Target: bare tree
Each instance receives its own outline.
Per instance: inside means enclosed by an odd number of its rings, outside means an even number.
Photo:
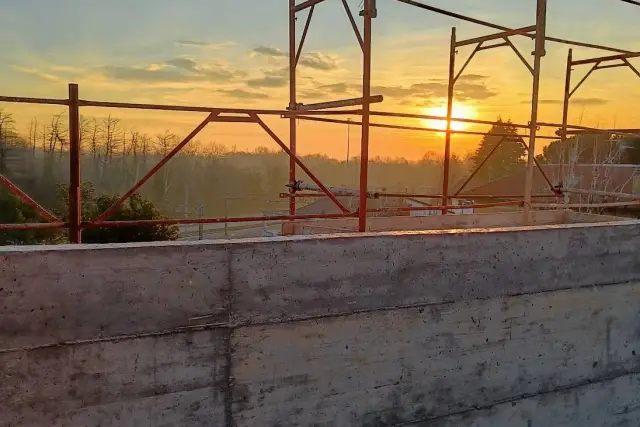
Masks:
[[[30,123],[29,128],[28,144],[32,151],[32,155],[35,156],[36,151],[37,147],[38,131],[38,122],[37,118],[33,118]]]
[[[156,135],[156,147],[159,155],[163,157],[167,155],[173,148],[176,144],[177,136],[171,132],[167,130],[164,134],[160,134]],[[163,195],[162,197],[163,201],[167,201],[167,196],[171,187],[171,169],[169,165],[165,165],[162,169],[163,185]]]

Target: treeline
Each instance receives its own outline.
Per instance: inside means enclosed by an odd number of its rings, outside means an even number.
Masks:
[[[156,173],[140,190],[141,195],[152,202],[167,216],[174,217],[205,215],[205,216],[246,215],[285,210],[288,202],[279,198],[279,193],[287,191],[289,160],[286,154],[262,147],[251,152],[239,151],[214,142],[192,141],[175,157]],[[119,119],[109,116],[105,118],[82,118],[80,127],[82,180],[91,183],[98,194],[123,194],[181,141],[181,137],[167,130],[153,135],[125,128]],[[55,207],[57,185],[69,182],[69,142],[66,116],[54,115],[49,123],[40,123],[34,120],[27,126],[28,132],[20,133],[11,113],[0,110],[0,172],[14,182],[45,207]],[[372,158],[369,167],[369,180],[371,189],[399,192],[439,192],[442,178],[442,159],[436,155],[427,154],[419,161],[410,161],[400,158]],[[346,162],[321,155],[303,156],[304,164],[327,185],[358,188],[359,179],[359,159],[355,157]],[[470,159],[452,158],[451,182],[455,182],[468,174]],[[299,169],[298,177],[306,182],[312,181]]]

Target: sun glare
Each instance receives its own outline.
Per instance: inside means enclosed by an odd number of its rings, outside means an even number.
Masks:
[[[476,117],[476,111],[472,106],[460,104],[454,104],[452,112],[452,117],[457,118],[472,119]],[[422,110],[422,114],[426,115],[447,117],[447,106],[444,104],[439,106],[427,108]],[[446,130],[446,120],[440,120],[424,119],[423,123],[425,127],[442,130]],[[453,120],[451,126],[452,130],[460,131],[468,129],[471,125],[470,123],[460,122]]]

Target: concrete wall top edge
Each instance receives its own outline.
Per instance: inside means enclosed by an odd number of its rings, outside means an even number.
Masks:
[[[381,238],[405,236],[406,237],[447,236],[477,234],[497,234],[527,232],[537,232],[551,230],[559,230],[613,227],[618,228],[640,225],[640,220],[629,220],[625,221],[531,226],[516,226],[493,228],[479,228],[436,230],[416,230],[381,232],[304,235],[276,237],[252,238],[229,240],[222,239],[216,240],[132,243],[112,244],[97,244],[75,245],[71,244],[59,245],[11,246],[0,246],[0,255],[8,255],[21,253],[83,251],[134,249],[173,248],[210,249],[233,247],[240,248],[257,244],[261,244],[312,241],[349,240],[367,238]]]

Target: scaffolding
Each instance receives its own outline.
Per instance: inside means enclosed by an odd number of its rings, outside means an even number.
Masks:
[[[601,129],[568,124],[569,99],[595,70],[627,66],[640,78],[640,72],[627,60],[640,56],[640,53],[617,48],[552,37],[546,33],[547,0],[537,0],[535,24],[520,28],[510,28],[411,0],[393,0],[399,3],[485,27],[499,32],[460,41],[455,27],[451,30],[446,116],[440,116],[372,110],[371,105],[383,101],[383,96],[371,94],[371,79],[373,20],[378,17],[377,0],[364,0],[359,15],[363,19],[362,34],[347,0],[340,0],[362,52],[362,97],[311,104],[299,103],[297,95],[296,71],[311,24],[315,8],[326,0],[289,1],[289,105],[285,110],[186,106],[92,101],[80,99],[78,84],[68,84],[68,99],[31,98],[0,96],[0,102],[67,106],[69,115],[69,161],[70,180],[68,221],[64,222],[32,199],[4,176],[0,175],[0,183],[14,195],[32,207],[44,222],[27,224],[0,224],[0,230],[68,229],[70,243],[81,243],[82,229],[96,228],[165,225],[307,220],[312,219],[357,218],[359,232],[366,231],[367,215],[381,209],[368,209],[367,202],[370,198],[393,197],[392,193],[371,193],[368,186],[369,144],[371,127],[445,133],[444,163],[441,195],[396,195],[439,199],[438,208],[445,216],[452,207],[451,200],[458,196],[480,169],[504,141],[515,140],[525,148],[527,155],[525,186],[523,196],[509,195],[486,195],[485,199],[512,200],[474,205],[475,207],[518,206],[522,208],[522,224],[529,224],[533,197],[561,197],[564,193],[562,186],[553,185],[535,158],[536,140],[558,138],[537,134],[541,128],[554,128],[563,141],[569,135],[589,132],[636,136],[639,132],[633,129]],[[257,125],[289,156],[289,192],[279,196],[289,199],[288,215],[125,221],[109,221],[119,208],[156,173],[210,123],[247,123]],[[84,222],[81,217],[80,112],[81,107],[91,107],[203,113],[207,115],[201,123],[111,206],[95,218]],[[461,187],[452,193],[450,187],[451,142],[453,135],[488,135],[488,132],[454,130],[453,122],[487,125],[498,125],[495,121],[453,117],[455,85],[473,58],[482,51],[508,46],[532,75],[531,114],[528,124],[512,124],[514,128],[526,131],[528,135],[492,134],[503,138]],[[350,212],[339,200],[340,191],[325,186],[297,155],[297,124],[301,120],[361,126],[360,178],[358,191],[359,208]],[[546,42],[600,50],[614,55],[574,61],[572,48],[568,54],[562,123],[547,123],[538,121],[538,110],[542,61],[546,54]],[[301,197],[328,197],[339,210],[339,214],[296,215],[296,200]],[[423,119],[445,121],[445,129],[371,122],[372,117]],[[262,116],[278,116],[289,121],[289,141],[288,145],[262,120]],[[535,42],[530,63],[511,41],[511,37],[525,37]],[[549,194],[532,194],[535,167],[542,173],[549,187]],[[572,90],[571,77],[573,66],[592,65],[585,77]],[[474,46],[473,51],[456,72],[456,55],[459,47]],[[307,14],[300,40],[296,37],[296,18],[305,10]],[[315,186],[302,185],[295,173],[298,167],[314,182]],[[435,210],[432,206],[412,208],[384,208],[385,212],[398,213],[414,210]],[[335,116],[360,116],[360,121],[342,119]],[[607,0],[639,5],[635,0]],[[360,107],[356,109],[339,109],[345,107]]]

